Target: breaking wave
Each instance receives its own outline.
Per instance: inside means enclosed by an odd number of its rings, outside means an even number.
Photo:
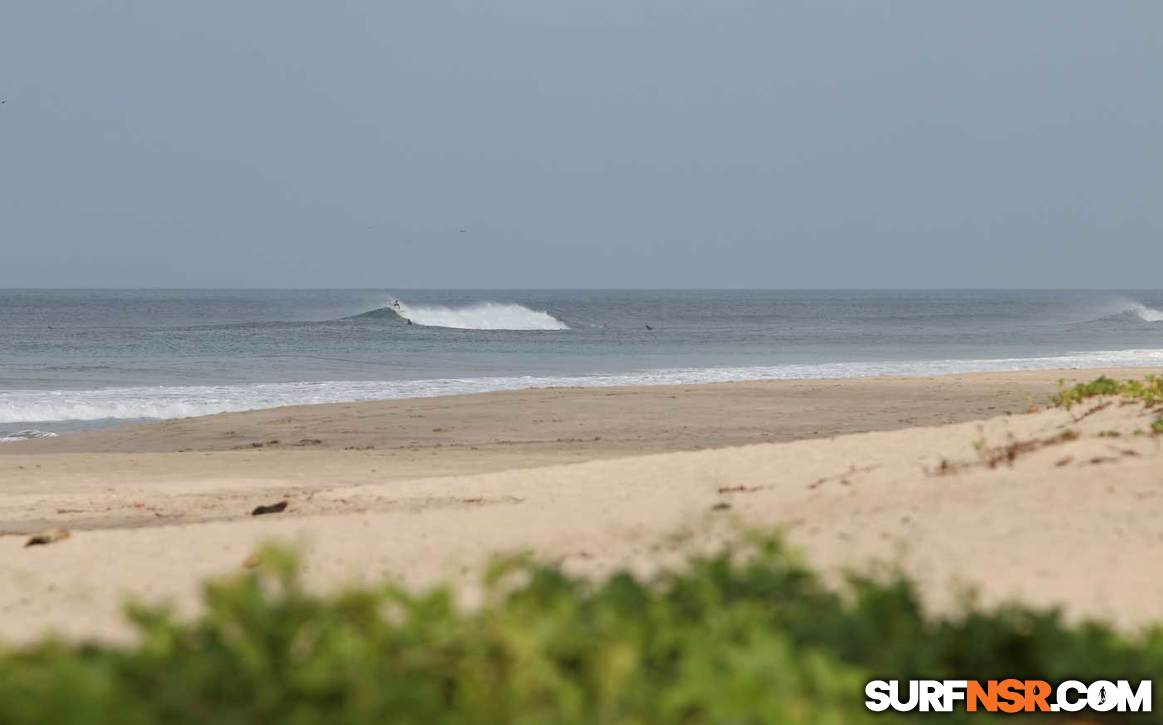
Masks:
[[[0,432],[0,443],[46,438],[57,437],[57,433],[50,432],[33,429],[27,429],[8,433]]]
[[[397,306],[393,305],[386,308],[405,320],[421,326],[473,330],[544,331],[569,329],[568,325],[545,311],[534,310],[515,303],[484,302],[460,307],[436,306],[413,306],[400,301]]]
[[[1163,322],[1163,311],[1148,306],[1130,298],[1121,298],[1110,304],[1103,312],[1103,316],[1095,321],[1110,320],[1125,320],[1147,322]]]
[[[1158,310],[1136,302],[1127,310],[1138,316],[1141,320],[1149,322],[1163,322],[1163,311]]]
[[[847,378],[875,376],[920,376],[981,372],[1070,368],[1121,367],[1163,365],[1163,349],[1082,352],[1046,357],[878,362],[854,362],[745,367],[659,369],[619,374],[579,376],[523,376],[384,381],[347,381],[206,386],[116,388],[73,391],[31,390],[0,392],[0,424],[175,418],[296,405],[423,397],[549,387],[600,387],[634,385],[686,384],[754,380]]]

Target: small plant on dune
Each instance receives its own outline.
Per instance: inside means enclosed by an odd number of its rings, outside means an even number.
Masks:
[[[1051,397],[1052,403],[1058,406],[1069,408],[1091,398],[1103,396],[1118,396],[1142,401],[1148,408],[1163,404],[1163,376],[1150,375],[1142,380],[1129,380],[1119,381],[1103,376],[1086,383],[1081,383],[1067,387],[1064,380],[1059,381],[1060,391]]]
[[[1065,386],[1065,381],[1059,381],[1060,391],[1050,398],[1053,404],[1068,409],[1089,399],[1097,397],[1120,397],[1128,401],[1140,401],[1147,410],[1163,406],[1163,376],[1149,375],[1142,380],[1129,380],[1119,381],[1103,376],[1087,383],[1080,383],[1070,387]],[[1154,434],[1163,434],[1163,411],[1152,422],[1151,429]]]
[[[1088,398],[1102,396],[1115,395],[1119,393],[1120,386],[1119,382],[1105,376],[1100,377],[1087,383],[1080,383],[1068,388],[1064,379],[1059,380],[1059,392],[1051,397],[1051,402],[1055,405],[1068,408]]]

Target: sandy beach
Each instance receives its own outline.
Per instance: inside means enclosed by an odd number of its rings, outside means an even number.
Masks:
[[[73,637],[119,638],[128,632],[119,613],[126,598],[173,602],[184,611],[194,611],[200,581],[239,570],[249,553],[266,541],[284,541],[302,547],[308,581],[321,588],[389,577],[420,585],[448,579],[471,583],[482,560],[493,553],[526,550],[595,574],[625,565],[643,571],[675,560],[682,537],[695,545],[713,542],[742,525],[784,529],[812,560],[832,570],[876,560],[896,562],[917,578],[933,606],[949,607],[957,587],[974,586],[988,602],[1010,598],[1062,607],[1072,616],[1102,616],[1128,627],[1163,617],[1163,549],[1163,451],[1158,437],[1137,435],[1152,419],[1139,405],[1039,410],[1062,378],[1087,381],[1105,371],[1069,370],[936,377],[734,383],[696,386],[535,390],[467,396],[286,408],[126,426],[0,446],[0,608],[0,640],[20,642],[53,632]],[[29,533],[65,526],[73,535],[49,546],[24,548]],[[1035,443],[1011,462],[987,466],[988,452],[1021,441]],[[286,500],[286,512],[252,518],[253,507]],[[1133,378],[1152,371],[1122,369],[1107,374]]]

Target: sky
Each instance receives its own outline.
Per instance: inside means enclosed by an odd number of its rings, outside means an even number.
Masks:
[[[331,1],[4,0],[0,19],[0,287],[718,288],[1159,287],[1163,258],[1163,5],[1159,0],[893,1],[659,0]]]

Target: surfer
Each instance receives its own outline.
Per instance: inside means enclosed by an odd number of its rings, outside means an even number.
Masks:
[[[649,324],[646,324],[645,327],[646,330],[651,330],[655,329]]]
[[[395,299],[392,306],[396,309],[400,309],[400,301],[397,299]]]

